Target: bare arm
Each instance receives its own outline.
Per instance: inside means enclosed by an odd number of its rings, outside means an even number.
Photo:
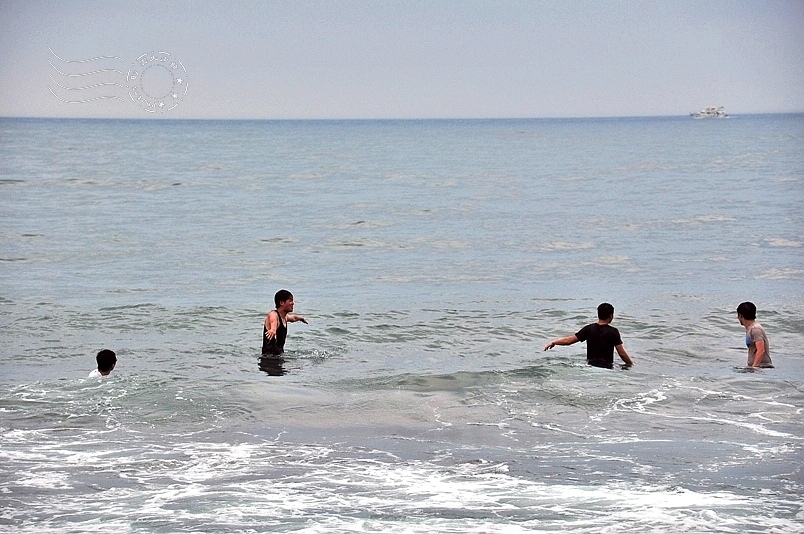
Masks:
[[[275,337],[278,326],[278,314],[271,311],[267,316],[264,323],[266,330],[265,338],[269,340]]]
[[[757,350],[753,361],[751,367],[759,367],[766,352],[764,340],[756,340],[755,345]]]
[[[557,345],[561,345],[564,346],[573,344],[579,341],[576,335],[572,335],[553,340],[546,345],[544,349],[546,351],[552,348]]]
[[[289,322],[302,322],[306,324],[308,324],[307,320],[302,316],[293,314],[288,314],[286,317],[286,321]]]
[[[623,343],[615,347],[616,350],[621,359],[625,362],[626,366],[629,367],[633,366],[633,362],[625,349]]]

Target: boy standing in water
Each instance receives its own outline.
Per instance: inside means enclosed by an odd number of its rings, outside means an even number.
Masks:
[[[288,291],[283,289],[277,292],[274,298],[276,309],[270,312],[267,316],[264,322],[262,354],[276,356],[281,355],[284,351],[284,346],[287,334],[287,323],[300,321],[307,324],[307,320],[303,316],[292,314],[294,307],[293,295]]]
[[[108,349],[102,349],[96,356],[97,368],[89,374],[88,378],[93,378],[107,376],[111,373],[115,366],[117,360],[115,352]]]
[[[741,325],[745,327],[746,333],[745,343],[748,349],[747,367],[753,367],[774,368],[769,352],[769,345],[766,333],[762,325],[756,322],[756,306],[751,302],[742,302],[737,309],[737,316]]]
[[[625,363],[624,368],[631,368],[633,362],[624,347],[618,330],[610,325],[614,316],[614,307],[608,303],[602,303],[597,307],[598,321],[584,327],[574,335],[556,339],[547,344],[543,350],[547,351],[557,345],[570,345],[580,341],[587,341],[587,363],[593,366],[613,369],[613,353],[615,349],[620,357]]]

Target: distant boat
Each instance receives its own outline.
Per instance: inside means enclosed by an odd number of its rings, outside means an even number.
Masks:
[[[719,107],[710,106],[700,111],[689,114],[695,119],[718,118],[727,118],[728,116],[723,106]]]

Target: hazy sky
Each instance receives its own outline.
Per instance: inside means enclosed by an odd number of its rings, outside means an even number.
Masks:
[[[731,114],[804,111],[804,1],[695,0],[691,1],[244,1],[64,1],[0,0],[0,116],[230,118],[434,118],[683,115],[711,104],[723,105]],[[166,52],[141,61],[136,59],[149,52]]]

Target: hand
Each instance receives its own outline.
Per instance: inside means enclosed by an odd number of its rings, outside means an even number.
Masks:
[[[626,370],[630,369],[633,365],[634,364],[622,364],[621,367],[622,370]]]
[[[267,330],[265,336],[267,340],[270,340],[274,338],[276,334],[276,332],[272,330]]]
[[[555,346],[555,342],[550,342],[544,347],[544,351],[546,351],[554,347]]]

